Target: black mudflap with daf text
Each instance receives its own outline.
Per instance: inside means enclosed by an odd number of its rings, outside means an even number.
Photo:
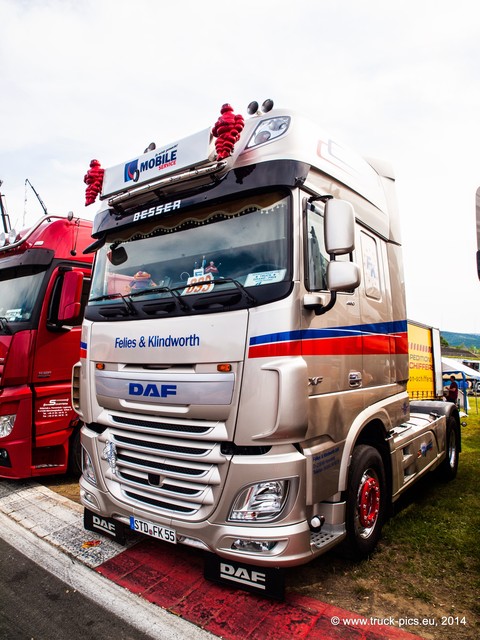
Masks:
[[[262,596],[278,600],[284,600],[285,580],[284,571],[278,568],[262,567],[240,563],[229,560],[225,560],[214,554],[205,553],[204,574],[205,579],[224,585],[252,592]]]
[[[84,528],[89,531],[102,534],[114,539],[118,544],[125,545],[126,540],[125,527],[122,523],[110,518],[98,515],[85,508],[84,511]]]

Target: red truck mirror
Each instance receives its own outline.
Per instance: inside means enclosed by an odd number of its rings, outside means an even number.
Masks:
[[[58,313],[58,322],[67,322],[75,319],[81,314],[81,300],[84,274],[79,271],[68,271],[64,274]]]

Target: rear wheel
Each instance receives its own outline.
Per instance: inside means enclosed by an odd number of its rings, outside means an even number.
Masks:
[[[351,461],[347,493],[346,514],[346,524],[347,536],[344,546],[344,550],[349,556],[360,559],[369,555],[374,549],[380,537],[386,511],[386,486],[384,466],[380,453],[373,446],[359,445],[354,450]]]
[[[448,481],[453,480],[457,474],[459,460],[460,442],[460,431],[458,422],[454,416],[450,416],[447,418],[446,439],[446,458],[437,469],[441,480]]]

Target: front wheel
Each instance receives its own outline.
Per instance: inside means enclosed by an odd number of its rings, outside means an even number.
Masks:
[[[350,467],[346,506],[346,525],[347,537],[343,546],[347,555],[356,559],[362,559],[372,553],[380,537],[383,524],[385,519],[387,495],[384,465],[381,455],[374,447],[366,445],[359,445],[354,449]]]

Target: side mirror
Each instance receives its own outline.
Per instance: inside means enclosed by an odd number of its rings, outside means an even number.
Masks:
[[[111,248],[111,250],[107,254],[108,260],[115,266],[119,266],[127,261],[128,257],[126,250],[123,246],[116,246]]]
[[[75,319],[81,314],[81,300],[84,274],[79,271],[68,271],[63,275],[63,280],[59,305],[58,314],[58,321],[62,323],[66,323]]]
[[[351,291],[359,286],[361,277],[359,268],[357,264],[350,262],[331,261],[327,266],[327,285],[329,290],[333,292],[346,292]]]
[[[350,253],[354,250],[355,242],[355,216],[353,207],[349,202],[335,199],[328,199],[325,205],[325,249],[330,256],[344,255]]]

